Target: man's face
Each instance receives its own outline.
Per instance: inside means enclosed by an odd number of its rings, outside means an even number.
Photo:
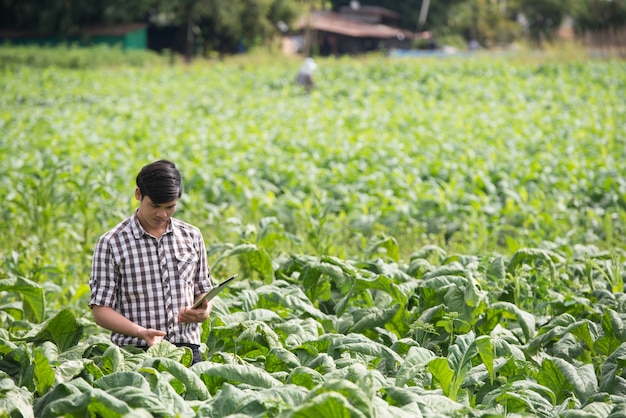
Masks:
[[[147,231],[164,229],[167,225],[177,206],[178,199],[169,202],[158,204],[153,202],[149,196],[142,196],[137,187],[135,197],[140,203],[138,211],[138,217],[143,226]]]

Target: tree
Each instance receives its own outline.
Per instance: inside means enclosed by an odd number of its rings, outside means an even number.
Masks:
[[[92,24],[117,24],[146,19],[147,13],[153,0],[109,0],[105,2],[94,2],[90,0],[67,0],[63,1],[37,0],[0,0],[0,27],[5,29],[26,30],[43,34],[65,37],[76,33],[81,27]]]
[[[65,37],[78,33],[81,27],[97,24],[120,24],[137,21],[147,22],[151,18],[154,22],[179,26],[184,33],[185,45],[183,49],[188,62],[196,52],[196,46],[201,43],[204,51],[212,49],[225,53],[237,52],[239,45],[251,46],[261,44],[275,37],[280,32],[277,25],[279,21],[289,24],[295,19],[301,7],[299,0],[132,0],[108,0],[104,1],[82,0],[0,0],[0,27],[4,29],[25,30],[42,34]]]
[[[590,0],[583,3],[579,9],[579,13],[575,16],[576,20],[576,26],[581,30],[599,30],[625,28],[626,24],[626,0]]]
[[[521,27],[516,21],[516,2],[510,0],[506,1],[502,0],[495,1],[483,0],[473,0],[459,3],[452,7],[449,13],[447,24],[447,28],[451,33],[460,34],[466,39],[478,41],[481,45],[490,46],[498,44],[506,44],[518,39],[521,34]]]
[[[211,51],[215,51],[221,54],[235,53],[243,47],[251,47],[266,42],[279,33],[278,22],[282,21],[286,24],[291,23],[298,14],[299,8],[296,0],[184,0],[173,1],[163,1],[157,8],[157,14],[171,16],[171,23],[179,24],[185,27],[186,35],[185,57],[188,62],[195,53],[196,45],[200,46],[204,55]]]

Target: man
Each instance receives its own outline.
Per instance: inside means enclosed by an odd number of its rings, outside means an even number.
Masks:
[[[103,235],[98,241],[94,253],[90,281],[91,296],[89,302],[96,324],[112,331],[111,340],[119,346],[132,345],[146,349],[164,338],[177,346],[186,346],[192,349],[194,364],[202,359],[199,349],[200,339],[200,323],[208,319],[212,308],[211,302],[204,301],[199,308],[192,309],[191,305],[212,288],[203,237],[199,229],[172,217],[183,190],[181,173],[171,161],[159,160],[143,167],[136,179],[135,197],[140,205],[133,214]]]
[[[314,82],[313,75],[314,71],[317,69],[317,65],[313,59],[314,58],[307,57],[298,72],[296,78],[296,82],[305,88],[307,92],[310,92],[313,88],[315,84]]]

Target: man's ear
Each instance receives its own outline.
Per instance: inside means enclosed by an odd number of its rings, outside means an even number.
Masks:
[[[137,201],[141,201],[141,196],[142,198],[141,193],[139,187],[136,187],[135,192],[135,197]]]

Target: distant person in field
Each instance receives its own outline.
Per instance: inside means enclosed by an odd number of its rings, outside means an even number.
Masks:
[[[305,88],[308,93],[313,89],[314,85],[313,73],[317,69],[317,65],[313,58],[308,57],[305,60],[297,74],[296,79],[297,83]]]
[[[147,165],[137,174],[134,195],[139,205],[132,215],[104,234],[96,244],[89,283],[91,292],[89,303],[96,323],[112,332],[111,341],[120,346],[135,346],[145,349],[164,339],[175,345],[189,347],[193,353],[193,364],[202,361],[200,350],[200,324],[208,319],[212,308],[211,302],[204,301],[198,309],[192,309],[191,305],[212,288],[212,284],[203,237],[198,228],[172,217],[183,191],[182,175],[173,162],[161,160]]]

